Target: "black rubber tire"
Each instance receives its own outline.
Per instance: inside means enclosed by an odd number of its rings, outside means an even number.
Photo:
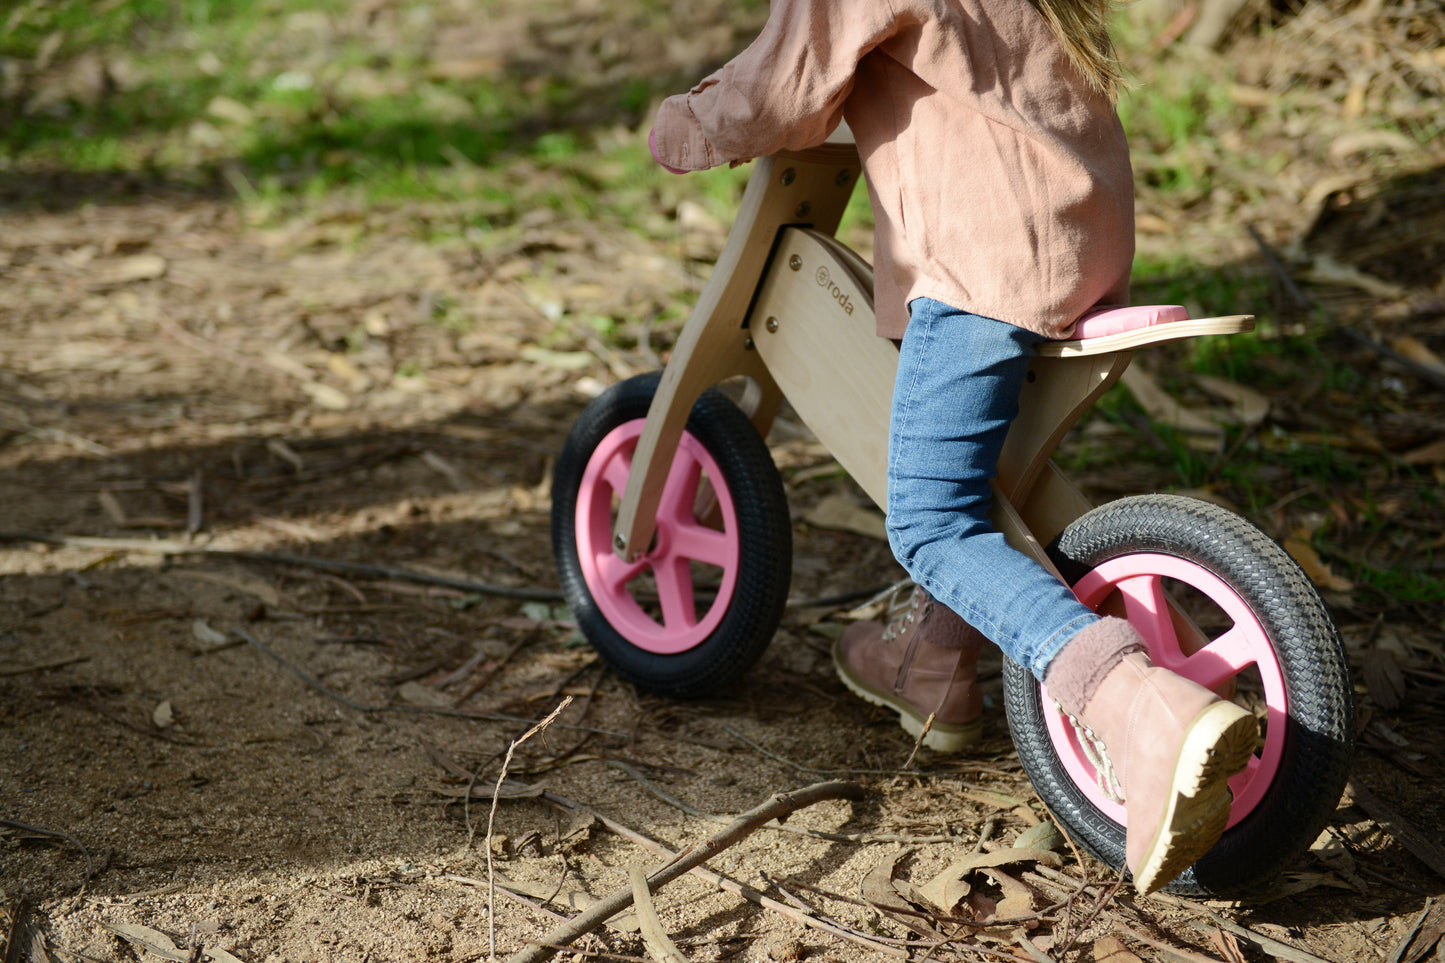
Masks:
[[[708,390],[695,405],[685,428],[716,461],[723,482],[732,494],[740,545],[737,581],[728,608],[716,628],[694,647],[675,654],[659,654],[637,646],[608,621],[588,587],[580,560],[575,527],[580,485],[593,452],[612,430],[632,420],[645,419],[661,375],[649,372],[615,384],[587,406],[571,430],[554,470],[551,542],[565,598],[587,640],[618,675],[650,693],[686,700],[712,694],[738,681],[766,650],[781,620],[789,591],[792,561],[791,523],[781,478],[762,438],[741,410],[717,389]]]
[[[1106,560],[1136,553],[1160,553],[1190,560],[1223,579],[1263,625],[1283,677],[1289,708],[1283,754],[1273,782],[1254,810],[1224,834],[1214,848],[1165,888],[1174,894],[1235,899],[1260,889],[1310,847],[1337,806],[1348,777],[1353,741],[1353,694],[1344,649],[1336,629],[1314,587],[1293,559],[1266,535],[1240,517],[1213,504],[1173,495],[1147,495],[1121,499],[1093,510],[1072,523],[1050,547],[1050,554],[1070,584]],[[1105,864],[1122,871],[1125,863],[1125,829],[1086,799],[1063,767],[1044,721],[1040,686],[1026,668],[1005,659],[1005,702],[1011,734],[1023,765],[1039,795],[1074,840]]]

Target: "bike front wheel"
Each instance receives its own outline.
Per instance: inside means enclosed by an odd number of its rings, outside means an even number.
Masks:
[[[1125,617],[1144,635],[1153,661],[1251,709],[1260,721],[1262,737],[1247,768],[1230,782],[1233,798],[1229,827],[1214,848],[1166,888],[1173,893],[1231,898],[1256,890],[1310,846],[1336,807],[1348,775],[1353,735],[1352,691],[1342,643],[1321,599],[1298,565],[1274,542],[1242,518],[1210,503],[1167,494],[1121,499],[1090,511],[1069,526],[1050,548],[1051,556],[1082,602],[1097,612]],[[1022,665],[1005,660],[1005,699],[1009,725],[1023,765],[1043,801],[1085,849],[1112,868],[1124,867],[1126,820],[1123,807],[1105,797],[1074,731],[1041,684]]]
[[[782,618],[791,576],[791,525],[782,482],[765,444],[743,412],[717,389],[706,391],[693,408],[671,464],[655,521],[657,530],[649,549],[630,562],[613,553],[611,532],[660,375],[652,372],[616,384],[587,406],[569,434],[553,475],[552,546],[565,597],[589,643],[619,675],[647,691],[679,698],[704,696],[737,681],[762,655]]]

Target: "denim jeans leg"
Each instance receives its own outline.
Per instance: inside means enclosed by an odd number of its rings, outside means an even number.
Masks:
[[[902,344],[890,422],[887,523],[890,544],[896,557],[913,580],[996,643],[1004,653],[1040,677],[1063,645],[1098,617],[1076,600],[1071,591],[1032,559],[1011,547],[987,518],[992,498],[990,486],[1008,429],[1018,410],[1018,398],[1029,363],[1042,337],[1017,326],[964,312],[925,297],[910,303],[911,318]]]

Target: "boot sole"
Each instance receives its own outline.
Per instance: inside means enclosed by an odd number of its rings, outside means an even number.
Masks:
[[[1233,797],[1226,781],[1245,769],[1255,749],[1258,727],[1253,715],[1231,702],[1218,702],[1209,706],[1191,723],[1176,761],[1170,801],[1155,837],[1134,875],[1135,886],[1142,894],[1150,893],[1177,877],[1213,847],[1227,827]]]
[[[847,688],[868,703],[896,712],[903,729],[916,739],[923,731],[928,716],[922,715],[909,703],[886,692],[877,689],[854,677],[842,659],[835,643],[832,653],[836,673]],[[955,753],[978,743],[982,737],[983,723],[982,718],[972,722],[956,724],[941,723],[936,720],[922,739],[922,746],[941,753]]]

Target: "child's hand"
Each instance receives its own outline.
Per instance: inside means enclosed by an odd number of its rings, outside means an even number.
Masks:
[[[656,129],[655,127],[649,131],[648,143],[650,152],[656,162],[665,169],[674,174],[683,174],[688,172],[686,171],[672,167],[667,164],[659,157],[656,142]]]

